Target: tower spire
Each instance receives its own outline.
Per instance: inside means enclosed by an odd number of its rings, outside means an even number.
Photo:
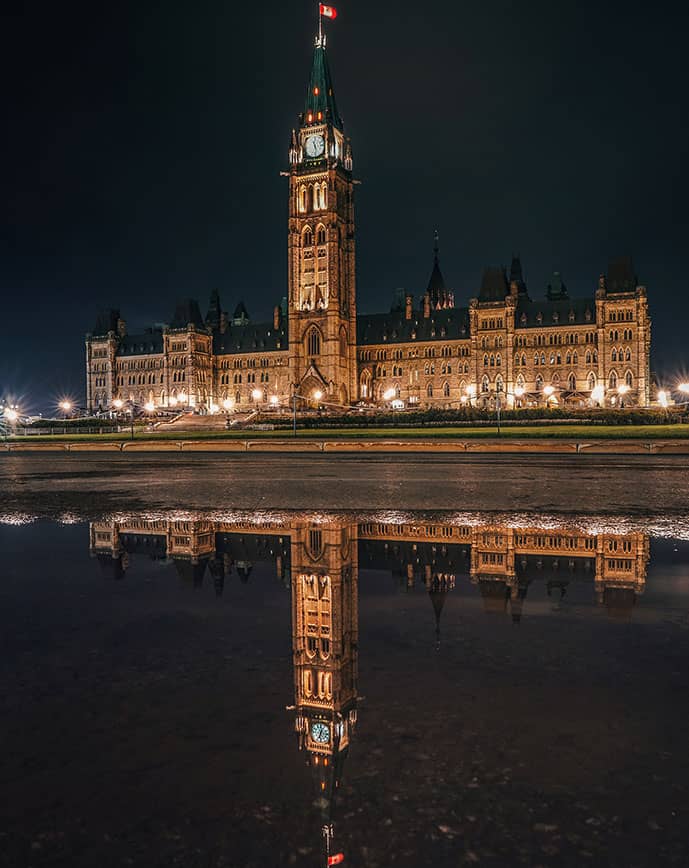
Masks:
[[[319,22],[318,33],[315,40],[314,51],[303,120],[305,124],[316,123],[329,123],[342,131],[343,127],[342,121],[337,108],[332,80],[326,52],[326,36],[322,27],[322,15],[319,15]]]

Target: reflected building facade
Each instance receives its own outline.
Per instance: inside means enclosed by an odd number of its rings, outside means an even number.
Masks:
[[[435,621],[436,643],[440,642],[440,620],[447,597],[463,586],[475,587],[486,613],[502,615],[520,623],[531,584],[543,583],[556,609],[574,583],[593,585],[594,600],[611,617],[628,619],[645,588],[650,548],[648,535],[640,532],[587,534],[576,529],[517,528],[498,524],[458,524],[426,519],[401,523],[347,520],[337,516],[320,515],[313,517],[210,520],[198,518],[148,520],[135,517],[90,524],[90,552],[108,578],[123,579],[135,557],[171,560],[180,579],[198,588],[209,573],[218,596],[235,573],[239,582],[249,582],[256,564],[270,564],[277,582],[290,591],[294,703],[291,707],[299,751],[303,751],[311,778],[323,836],[324,857],[334,851],[334,807],[349,750],[356,732],[358,696],[358,586],[360,569],[389,572],[401,592],[427,591]]]

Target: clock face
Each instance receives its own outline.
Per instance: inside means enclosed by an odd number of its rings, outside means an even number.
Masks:
[[[323,136],[319,135],[313,135],[306,139],[305,146],[306,153],[308,157],[315,158],[320,156],[324,153],[325,147],[325,142]]]
[[[327,744],[330,739],[330,730],[328,725],[319,721],[313,723],[311,727],[311,737],[316,743],[323,744]]]

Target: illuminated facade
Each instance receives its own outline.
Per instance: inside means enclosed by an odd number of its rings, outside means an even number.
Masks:
[[[399,290],[388,313],[357,315],[353,156],[336,103],[323,35],[316,42],[305,107],[289,146],[288,273],[285,293],[270,323],[253,323],[242,301],[229,316],[215,291],[205,317],[194,299],[179,303],[169,324],[131,335],[117,310],[101,315],[86,342],[87,408],[92,412],[108,410],[119,400],[135,406],[194,408],[207,412],[287,403],[294,397],[346,407],[358,401],[388,406],[394,401],[410,407],[511,406],[564,405],[648,406],[651,398],[649,368],[651,329],[646,293],[627,258],[610,262],[607,272],[593,281],[590,297],[572,299],[560,274],[554,274],[542,301],[530,297],[519,257],[513,257],[510,269],[487,268],[478,287],[467,291],[468,306],[455,307],[455,293],[447,288],[440,269],[437,242],[429,284],[420,298]]]

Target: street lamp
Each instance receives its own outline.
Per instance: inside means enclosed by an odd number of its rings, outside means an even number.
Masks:
[[[262,400],[263,396],[263,392],[259,389],[257,388],[252,391],[251,396],[252,394],[252,398],[255,402],[259,402]]]
[[[223,400],[223,408],[227,411],[231,410],[234,406],[235,403],[233,398],[227,398]]]
[[[155,410],[155,404],[151,401],[145,403],[144,408],[145,411],[150,414],[154,412]]]
[[[624,396],[628,394],[631,390],[629,386],[625,383],[618,385],[617,392],[620,399],[620,408],[624,409]]]
[[[276,407],[279,403],[279,399],[278,395],[274,394],[270,396],[270,404],[274,407]]]
[[[124,401],[118,398],[112,401],[114,407],[117,412],[121,411],[124,405]]]
[[[171,398],[170,396],[168,403],[170,407],[176,407],[178,403],[177,397],[173,396]]]
[[[657,394],[657,399],[659,404],[662,408],[667,410],[669,403],[668,393],[664,390],[659,390]]]
[[[59,408],[63,413],[66,417],[71,413],[73,406],[72,401],[65,399],[59,402]]]
[[[4,418],[13,425],[19,420],[19,414],[16,409],[12,408],[6,408],[4,411]]]

